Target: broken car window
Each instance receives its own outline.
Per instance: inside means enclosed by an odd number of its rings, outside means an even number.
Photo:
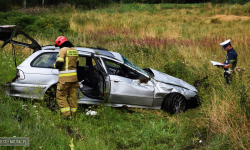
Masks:
[[[149,76],[150,78],[150,75],[145,71],[134,64],[126,58],[127,57],[122,56],[125,64],[140,72],[141,72]]]
[[[114,61],[109,60],[105,59],[104,60],[104,61],[106,65],[109,72],[109,74],[116,75],[132,79],[136,79],[145,78],[143,75],[127,67],[126,66]]]

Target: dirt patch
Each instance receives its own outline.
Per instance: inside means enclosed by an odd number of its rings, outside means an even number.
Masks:
[[[228,15],[216,15],[212,17],[208,17],[211,19],[216,19],[216,18],[222,21],[226,21],[241,20],[250,20],[250,17],[246,16],[242,16]],[[210,20],[209,21],[210,23]]]

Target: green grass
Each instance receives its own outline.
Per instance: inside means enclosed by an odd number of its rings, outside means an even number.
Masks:
[[[43,103],[32,100],[13,99],[5,96],[2,93],[0,106],[1,114],[0,119],[4,121],[0,122],[1,131],[0,136],[3,137],[30,137],[30,149],[38,149],[41,147],[44,149],[69,149],[69,145],[73,137],[74,149],[157,149],[182,149],[186,147],[198,147],[202,146],[198,142],[198,134],[202,134],[203,138],[205,138],[205,129],[194,126],[195,118],[193,118],[194,111],[190,111],[184,114],[170,116],[167,114],[159,111],[140,109],[126,109],[122,108],[118,109],[104,106],[80,106],[78,111],[77,118],[72,120],[64,120],[60,118],[60,111],[52,112],[43,105]],[[85,116],[87,109],[95,110],[99,113],[95,116]],[[70,134],[67,131],[67,127],[70,127],[74,133]],[[12,147],[1,147],[4,149],[12,149]],[[19,121],[13,117],[23,118]],[[23,147],[24,149],[28,149],[29,147]]]
[[[44,149],[68,149],[69,147],[70,141],[73,137],[74,141],[75,149],[156,149],[181,149],[185,147],[199,147],[199,145],[196,133],[205,136],[204,129],[192,128],[191,121],[188,116],[183,119],[181,115],[173,117],[179,121],[175,121],[169,120],[169,116],[156,115],[153,110],[143,110],[144,113],[137,109],[130,110],[124,109],[118,109],[107,107],[90,108],[98,112],[98,116],[86,116],[83,107],[80,108],[76,119],[68,121],[60,119],[60,112],[52,112],[45,107],[41,107],[38,102],[35,109],[34,103],[28,102],[24,102],[20,100],[15,100],[6,98],[0,102],[2,103],[0,108],[4,111],[1,116],[1,120],[3,120],[0,125],[2,130],[1,137],[11,137],[15,136],[20,137],[30,137],[30,147],[37,149],[42,145]],[[67,126],[69,126],[74,132],[71,136],[67,131]],[[22,122],[18,122],[14,117],[15,115],[22,118]],[[22,105],[27,105],[27,108],[22,107]],[[83,138],[76,139],[79,135]],[[195,143],[191,140],[195,138]]]

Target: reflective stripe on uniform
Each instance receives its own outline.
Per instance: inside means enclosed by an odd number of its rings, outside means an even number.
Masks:
[[[71,112],[76,112],[77,110],[77,108],[71,108]]]
[[[66,57],[66,58],[65,71],[68,71],[68,66],[69,60],[68,62],[68,57]]]
[[[64,62],[64,58],[58,57],[56,61],[59,61]]]
[[[67,71],[59,71],[59,75],[60,74],[70,73],[77,72],[77,70],[69,70]]]
[[[62,111],[60,112],[63,112],[70,111],[70,107],[66,107],[64,108],[59,109]]]
[[[73,76],[78,74],[75,72],[73,73],[71,73],[59,74],[59,77],[69,76]]]

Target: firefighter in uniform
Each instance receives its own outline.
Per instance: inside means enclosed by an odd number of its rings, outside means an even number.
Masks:
[[[75,117],[77,108],[77,95],[76,93],[79,86],[77,75],[76,67],[78,66],[78,59],[79,57],[78,52],[74,47],[71,42],[67,40],[64,36],[59,36],[55,41],[55,45],[56,47],[60,46],[60,50],[56,61],[54,64],[54,68],[59,69],[59,74],[57,88],[56,98],[62,114],[62,117],[67,119],[71,117]]]
[[[223,47],[221,48],[227,51],[227,53],[226,58],[224,62],[221,63],[225,65],[223,66],[224,70],[224,76],[226,80],[226,83],[230,85],[231,79],[232,81],[231,74],[233,71],[237,63],[237,54],[236,52],[231,45],[230,40],[231,39],[227,40],[219,44]]]

